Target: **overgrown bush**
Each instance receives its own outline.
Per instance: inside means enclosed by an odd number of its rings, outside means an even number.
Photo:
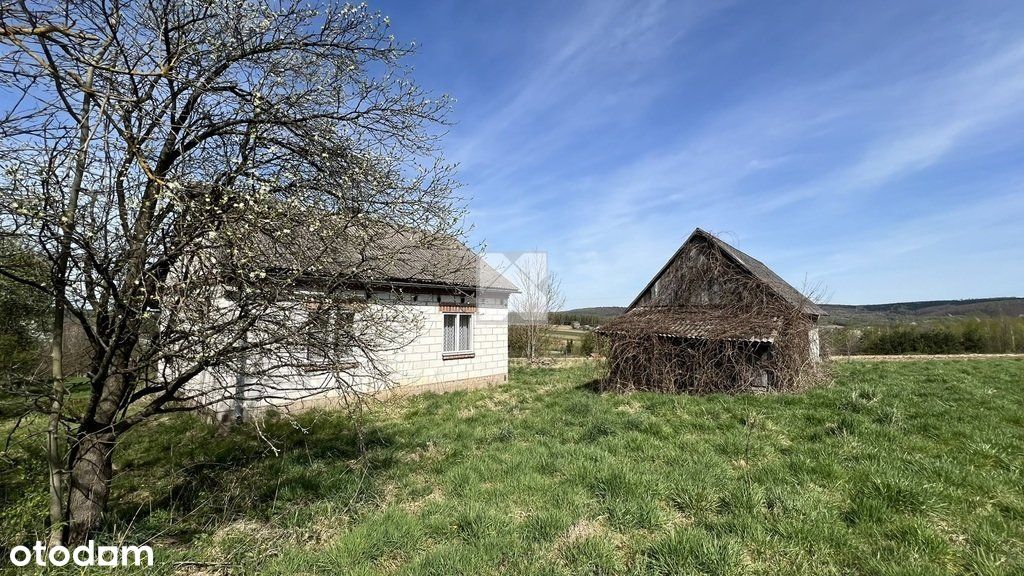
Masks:
[[[826,342],[831,353],[841,355],[855,355],[861,353],[861,343],[863,331],[857,328],[841,327],[829,327],[821,329],[820,333],[824,342]]]
[[[520,324],[510,324],[508,327],[508,337],[509,357],[516,358],[524,358],[528,356],[529,339],[528,326]],[[552,340],[550,336],[542,333],[537,346],[538,355],[545,356],[551,348],[552,344]]]
[[[508,337],[509,357],[521,358],[527,356],[528,340],[527,327],[523,325],[513,324],[508,325]]]

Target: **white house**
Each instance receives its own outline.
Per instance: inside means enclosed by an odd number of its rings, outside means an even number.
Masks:
[[[413,394],[428,391],[442,392],[487,386],[508,380],[508,299],[517,288],[460,241],[451,238],[444,249],[428,248],[412,241],[390,247],[388,260],[377,263],[376,277],[345,290],[363,302],[358,312],[325,320],[328,325],[344,321],[352,331],[370,323],[387,345],[377,349],[371,358],[357,350],[344,374],[313,369],[255,370],[260,376],[210,371],[199,375],[193,385],[219,395],[211,409],[219,418],[242,417],[272,408],[288,412],[347,401],[352,391],[376,394]],[[343,387],[330,379],[347,378]],[[250,363],[261,363],[261,358],[252,358]]]

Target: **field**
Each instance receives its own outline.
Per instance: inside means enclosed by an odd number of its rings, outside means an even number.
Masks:
[[[113,513],[105,539],[153,545],[161,573],[370,574],[946,574],[1021,574],[1024,564],[1024,360],[838,363],[835,384],[801,394],[754,396],[602,395],[588,387],[599,371],[592,363],[565,369],[516,369],[509,384],[493,389],[412,398],[374,409],[361,427],[337,413],[307,414],[298,426],[274,421],[263,432],[281,452],[277,457],[250,427],[225,433],[185,415],[155,423],[131,435],[118,458]],[[33,539],[45,506],[39,448],[21,437],[0,477],[0,547]]]
[[[550,340],[551,351],[546,354],[552,356],[565,355],[566,347],[568,342],[572,341],[573,354],[579,355],[581,348],[581,342],[588,331],[580,329],[575,329],[567,325],[558,325],[552,327],[545,332],[546,337]]]

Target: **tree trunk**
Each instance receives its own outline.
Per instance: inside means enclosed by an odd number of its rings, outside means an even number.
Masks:
[[[110,485],[113,473],[112,464],[112,454],[117,438],[108,429],[86,433],[79,439],[70,464],[69,487],[70,491],[67,515],[67,544],[74,545],[85,543],[90,535],[100,524],[108,502]]]
[[[119,436],[114,430],[114,423],[125,396],[132,388],[132,379],[123,375],[128,372],[129,361],[135,341],[122,339],[111,363],[115,375],[105,377],[99,392],[95,392],[81,423],[68,458],[68,502],[65,519],[67,527],[65,542],[74,546],[86,542],[90,534],[98,528],[107,508],[110,485],[113,476],[112,457]]]
[[[87,165],[91,131],[90,120],[92,97],[86,90],[81,103],[79,130],[79,145],[76,154],[74,173],[64,212],[60,240],[60,247],[52,274],[54,297],[54,317],[51,336],[52,394],[47,434],[47,451],[49,466],[49,494],[50,544],[54,545],[60,541],[64,528],[62,524],[64,499],[63,484],[66,471],[60,468],[64,458],[63,449],[64,443],[60,437],[60,423],[67,391],[63,366],[63,347],[69,262],[71,258],[72,240],[75,228],[79,198]],[[86,77],[86,86],[92,87],[93,71],[91,68]]]
[[[58,298],[52,329],[51,346],[53,392],[48,419],[47,436],[47,449],[49,492],[49,527],[50,531],[49,542],[51,546],[59,544],[63,537],[64,499],[64,443],[61,438],[60,421],[66,394],[63,370],[63,318],[64,312],[63,301]]]

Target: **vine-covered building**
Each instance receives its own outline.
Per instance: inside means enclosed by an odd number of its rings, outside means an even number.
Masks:
[[[795,387],[812,374],[822,355],[816,322],[826,312],[762,263],[698,227],[629,305],[626,312],[598,329],[609,340],[609,376],[604,386],[614,389],[651,389],[669,391],[706,392]]]

